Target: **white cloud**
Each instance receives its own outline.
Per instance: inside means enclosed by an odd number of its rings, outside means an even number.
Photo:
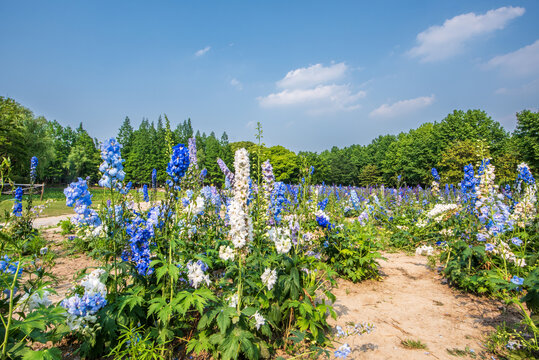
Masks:
[[[198,57],[202,56],[208,52],[211,48],[210,46],[206,46],[206,47],[195,52],[195,56]]]
[[[379,117],[388,118],[406,114],[413,112],[417,110],[428,106],[434,102],[436,96],[432,95],[430,96],[420,97],[412,99],[398,101],[392,104],[384,104],[369,113],[369,117]]]
[[[284,89],[301,88],[307,88],[341,79],[345,74],[348,66],[344,63],[339,63],[325,67],[321,64],[316,64],[309,67],[306,67],[293,70],[287,73],[283,79],[277,82],[277,86]]]
[[[334,85],[319,85],[313,88],[307,89],[286,89],[280,92],[270,94],[265,97],[259,97],[258,99],[261,106],[266,107],[301,106],[307,106],[326,109],[330,108],[334,110],[353,110],[360,106],[354,103],[359,99],[365,97],[366,91],[360,91],[356,93],[352,92],[349,85]]]
[[[525,9],[520,7],[502,7],[497,9],[487,11],[485,14],[476,15],[475,13],[462,14],[446,20],[442,26],[432,26],[417,35],[417,46],[413,48],[407,53],[413,57],[419,57],[422,62],[429,62],[446,59],[462,51],[463,45],[468,41],[478,36],[490,33],[496,30],[503,29],[509,21],[524,14]]]
[[[348,69],[346,63],[338,63],[326,67],[321,64],[314,65],[289,71],[284,78],[276,82],[276,86],[283,90],[264,96],[258,97],[259,105],[266,108],[287,107],[299,107],[304,109],[308,114],[318,114],[339,111],[348,111],[356,109],[361,106],[356,102],[367,95],[365,91],[355,91],[350,84],[337,83],[337,81],[343,79]]]
[[[497,56],[491,59],[485,66],[487,68],[498,68],[507,74],[523,76],[539,73],[539,39],[532,44],[521,48],[513,52],[506,54]]]
[[[242,90],[243,88],[243,86],[241,82],[235,78],[232,78],[230,82],[231,85],[235,88],[239,90]]]

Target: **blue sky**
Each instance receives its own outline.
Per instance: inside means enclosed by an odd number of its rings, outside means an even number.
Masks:
[[[539,1],[290,1],[253,2],[227,1],[181,2],[175,1],[1,1],[0,96],[9,96],[48,119],[75,126],[82,122],[93,136],[103,139],[114,136],[126,115],[137,127],[143,116],[155,120],[165,112],[174,125],[190,116],[195,128],[219,135],[226,130],[232,141],[254,139],[254,124],[259,120],[263,125],[266,145],[280,144],[295,150],[320,150],[354,144],[367,144],[377,135],[406,131],[428,121],[439,121],[455,109],[482,109],[509,130],[514,130],[517,110],[538,108],[539,78]]]

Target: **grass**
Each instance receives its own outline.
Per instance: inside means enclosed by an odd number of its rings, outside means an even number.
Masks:
[[[408,349],[427,349],[427,345],[421,342],[421,340],[417,340],[407,339],[406,340],[402,340],[401,343],[402,346]]]
[[[74,213],[73,208],[66,206],[65,201],[65,197],[63,192],[64,188],[54,187],[45,188],[44,194],[42,202],[40,200],[40,194],[36,194],[32,196],[33,201],[32,202],[34,206],[45,204],[46,200],[51,200],[50,204],[44,211],[41,216],[43,217],[64,215]],[[12,211],[13,203],[13,195],[0,195],[0,219],[5,219],[5,211],[10,212]],[[93,196],[92,197],[93,204],[96,206],[101,203],[104,199],[108,198],[108,192],[105,196],[104,190],[100,188],[91,188],[90,191]],[[30,195],[24,195],[23,200],[23,207],[25,208]],[[160,199],[164,198],[164,194],[161,192],[157,192],[157,198]],[[135,195],[137,191],[133,190],[129,193]]]

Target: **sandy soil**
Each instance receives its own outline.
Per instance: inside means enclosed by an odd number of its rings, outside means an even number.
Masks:
[[[65,298],[65,295],[76,282],[74,278],[79,271],[88,267],[94,267],[98,265],[97,262],[83,254],[79,254],[69,255],[69,250],[62,244],[66,236],[60,234],[61,229],[57,228],[43,229],[43,237],[49,241],[49,251],[53,251],[58,255],[55,259],[56,264],[53,268],[53,273],[57,278],[58,284],[54,287],[58,294],[56,295],[51,295],[50,298],[53,302],[58,302]]]
[[[347,323],[372,323],[376,328],[370,333],[340,337],[341,344],[335,343],[336,349],[343,343],[349,344],[353,353],[347,358],[360,359],[455,359],[474,358],[470,356],[457,356],[449,354],[447,350],[456,348],[462,350],[468,347],[476,353],[476,359],[487,358],[482,345],[487,334],[495,329],[502,321],[515,322],[517,315],[513,312],[505,312],[502,304],[494,300],[465,294],[449,287],[437,273],[427,267],[427,258],[422,256],[410,256],[400,253],[384,255],[388,260],[381,262],[383,281],[366,281],[359,284],[354,284],[343,280],[339,281],[339,287],[334,292],[337,297],[335,307],[338,313],[338,321],[332,321],[332,325],[339,325],[344,329]],[[400,342],[407,339],[420,340],[428,349],[407,349]]]

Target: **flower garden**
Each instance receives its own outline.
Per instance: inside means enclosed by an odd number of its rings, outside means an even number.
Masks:
[[[243,147],[235,152],[233,169],[220,160],[216,161],[227,179],[224,188],[204,185],[205,169],[199,169],[195,139],[186,144],[166,144],[170,160],[165,168],[153,169],[150,183],[133,190],[131,182],[126,183],[120,144],[113,138],[101,144],[100,186],[104,195],[102,203],[92,201],[88,181],[80,178],[64,190],[67,205],[73,208],[74,216],[61,224],[70,248],[92,257],[100,266],[80,272],[71,289],[58,301],[53,301],[56,283],[54,258],[33,224],[41,209],[32,205],[32,194],[24,195],[21,188],[14,191],[13,207],[0,229],[0,271],[1,359],[62,359],[68,349],[80,358],[141,359],[176,359],[355,358],[355,349],[345,340],[348,335],[375,332],[375,325],[367,323],[331,326],[337,317],[335,291],[339,278],[355,283],[371,279],[384,282],[380,267],[385,252],[392,250],[425,256],[454,289],[498,301],[519,314],[519,322],[498,328],[493,334],[486,334],[484,354],[497,358],[534,358],[539,352],[539,285],[536,182],[527,164],[521,163],[514,183],[498,186],[495,168],[488,159],[464,167],[460,185],[442,184],[437,169],[431,169],[432,185],[426,188],[409,186],[398,181],[394,188],[374,187],[328,186],[311,182],[316,168],[304,164],[297,185],[276,181],[269,160],[255,165],[261,170],[252,178],[249,154]],[[8,183],[8,161],[3,161],[1,184]],[[32,158],[29,177],[34,181],[38,159]],[[403,346],[421,348],[421,341],[403,341]],[[157,174],[166,174],[167,180],[162,185],[157,182]],[[471,351],[462,355],[476,357]]]

